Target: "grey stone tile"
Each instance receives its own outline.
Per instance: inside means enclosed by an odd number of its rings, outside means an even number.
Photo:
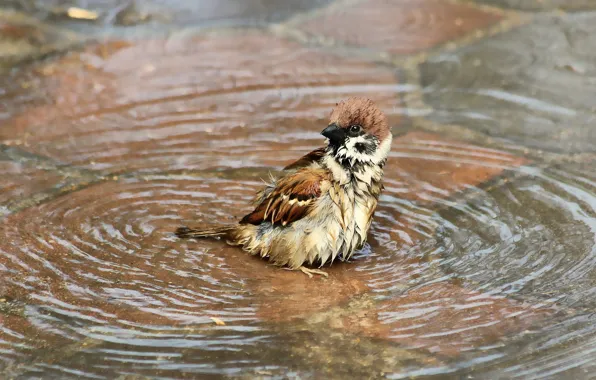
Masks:
[[[566,15],[562,18],[542,17],[534,23],[489,39],[483,40],[454,52],[446,53],[432,58],[421,65],[421,78],[425,101],[436,109],[429,117],[435,122],[458,124],[494,136],[501,137],[529,147],[560,152],[593,152],[596,147],[596,13]]]

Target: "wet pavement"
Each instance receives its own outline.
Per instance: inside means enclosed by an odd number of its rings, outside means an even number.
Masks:
[[[0,177],[0,368],[7,378],[90,378],[94,379],[189,378],[405,378],[409,377],[504,378],[592,378],[595,369],[596,325],[596,168],[596,75],[593,50],[596,1],[457,1],[453,0],[209,1],[148,0],[135,2],[10,0],[0,14]],[[216,241],[179,241],[171,232],[181,224],[231,222],[249,212],[248,202],[267,176],[324,142],[319,134],[334,103],[350,95],[370,96],[387,114],[395,137],[385,175],[385,188],[367,245],[352,261],[327,267],[328,280],[282,270]]]
[[[444,123],[452,123],[479,130],[484,133],[505,138],[533,148],[565,152],[594,152],[596,136],[593,126],[596,121],[596,105],[594,101],[596,92],[596,54],[591,37],[596,33],[596,13],[566,15],[565,17],[539,16],[530,24],[463,48],[456,53],[438,54],[428,59],[420,68],[425,101],[435,109],[430,119]]]

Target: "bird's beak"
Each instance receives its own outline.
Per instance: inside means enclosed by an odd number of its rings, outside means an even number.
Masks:
[[[328,138],[331,144],[336,145],[342,144],[345,138],[345,130],[337,125],[338,124],[333,123],[326,127],[321,133],[324,136]]]

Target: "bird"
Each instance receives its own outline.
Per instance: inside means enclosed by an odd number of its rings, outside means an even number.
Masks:
[[[268,259],[270,263],[291,270],[300,270],[311,278],[315,274],[328,277],[326,272],[316,268],[337,260],[348,261],[356,250],[363,249],[383,187],[383,172],[391,147],[392,135],[386,116],[371,99],[360,97],[351,97],[337,103],[330,113],[328,125],[320,133],[325,137],[326,145],[312,151],[285,167],[279,177],[271,179],[256,195],[252,211],[236,223],[204,228],[179,227],[174,233],[180,238],[211,238],[224,239],[229,245],[238,246],[252,255]]]

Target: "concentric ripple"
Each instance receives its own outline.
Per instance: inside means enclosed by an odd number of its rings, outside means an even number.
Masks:
[[[233,374],[248,371],[260,371],[265,364],[275,373],[309,360],[310,340],[302,336],[305,331],[326,337],[331,330],[343,337],[325,352],[329,355],[344,346],[353,371],[360,371],[357,358],[364,347],[390,353],[400,346],[399,356],[420,369],[430,366],[437,371],[450,371],[451,360],[489,360],[502,356],[502,340],[515,335],[550,315],[551,310],[530,297],[520,302],[490,293],[494,287],[462,286],[463,268],[453,269],[444,228],[449,222],[434,211],[441,206],[459,207],[452,197],[456,192],[475,187],[486,179],[516,169],[523,161],[506,153],[452,142],[431,134],[411,133],[397,137],[387,168],[386,189],[372,230],[370,243],[352,263],[338,263],[328,268],[329,280],[309,279],[300,273],[275,268],[219,241],[179,241],[171,232],[180,224],[220,224],[233,222],[250,210],[249,201],[269,170],[251,169],[112,178],[3,219],[1,227],[0,259],[3,330],[0,355],[11,375],[53,373],[95,377],[108,367],[112,376],[133,372],[177,377],[195,374]],[[386,372],[408,374],[403,361],[387,358]],[[331,359],[323,357],[315,363],[323,369]],[[67,353],[58,357],[51,352],[57,346]],[[330,345],[328,337],[316,344]]]
[[[193,340],[201,343],[201,348],[206,350],[226,344],[232,346],[259,339],[250,326],[256,317],[250,294],[245,288],[246,278],[233,269],[217,244],[210,243],[200,246],[176,243],[171,231],[184,214],[203,220],[229,220],[233,206],[228,199],[236,197],[241,199],[249,193],[230,180],[183,178],[166,181],[145,181],[128,180],[97,185],[7,219],[2,224],[3,240],[0,247],[3,277],[2,294],[10,295],[11,303],[25,305],[20,317],[26,320],[14,323],[12,337],[33,338],[22,329],[27,328],[51,335],[47,341],[30,342],[33,346],[68,341],[119,343],[131,346],[152,346],[166,357],[168,352],[158,348],[193,347]],[[203,326],[214,324],[210,317],[216,317],[233,324],[217,332],[213,327],[201,332]],[[223,190],[229,198],[219,200],[215,193]],[[203,205],[198,209],[190,209],[193,204]]]
[[[519,342],[533,343],[522,350],[529,362],[505,355],[498,362],[501,368],[514,363],[508,373],[522,378],[551,376],[564,371],[578,370],[570,373],[584,373],[586,364],[581,346],[590,351],[596,331],[592,318],[595,305],[596,227],[596,184],[592,162],[591,164],[571,164],[545,169],[523,167],[517,170],[519,178],[482,189],[475,189],[466,202],[453,204],[437,215],[435,220],[439,224],[438,243],[442,257],[440,264],[444,271],[460,278],[467,287],[495,296],[526,300],[535,306],[554,305],[560,311],[547,322],[536,325],[531,333],[533,340],[524,335],[516,336]],[[555,368],[546,360],[534,359],[542,355],[549,357],[561,364]]]
[[[587,165],[581,170],[569,164],[569,167],[544,170],[533,168],[522,168],[523,177],[489,190],[477,190],[474,198],[469,202],[449,208],[441,214],[448,221],[440,235],[451,259],[442,263],[451,270],[495,294],[512,295],[543,295],[545,300],[556,301],[570,307],[581,304],[585,307],[593,307],[590,289],[595,280],[594,269],[596,262],[596,183],[593,171]]]

